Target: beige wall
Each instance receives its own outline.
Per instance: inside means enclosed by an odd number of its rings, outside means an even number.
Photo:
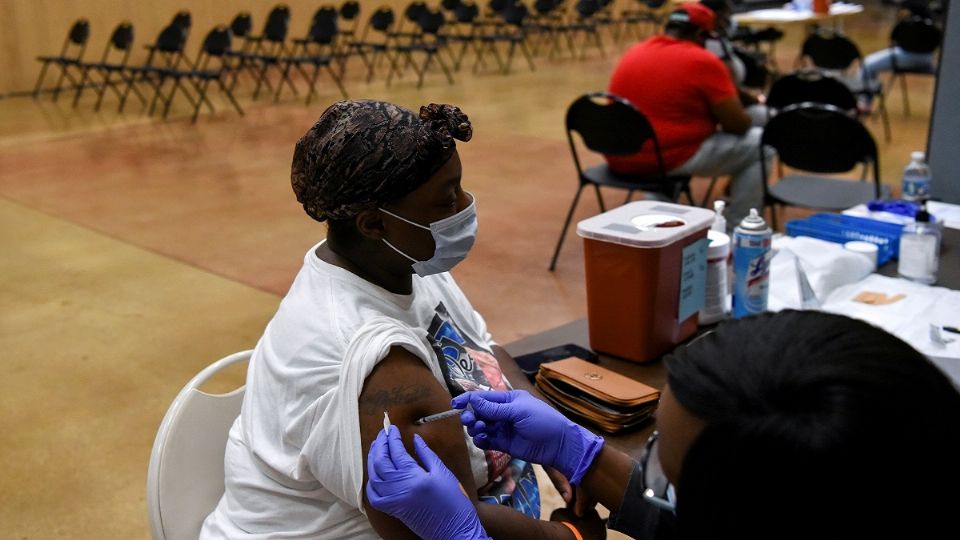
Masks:
[[[123,20],[132,21],[135,31],[135,42],[132,62],[138,62],[144,58],[143,44],[151,43],[176,12],[182,9],[189,9],[193,16],[193,26],[187,48],[191,55],[198,49],[206,32],[217,23],[228,24],[238,11],[247,10],[254,16],[254,29],[260,29],[274,1],[240,0],[162,0],[154,1],[132,0],[0,0],[0,82],[0,94],[32,89],[39,72],[39,63],[35,60],[36,56],[58,53],[70,26],[78,17],[85,17],[90,21],[91,31],[85,58],[89,60],[99,59],[114,27]],[[291,10],[291,35],[300,36],[306,33],[312,13],[323,4],[341,5],[342,0],[326,1],[286,0]],[[375,7],[386,4],[398,7],[407,5],[407,0],[361,0],[361,20],[365,21]],[[427,3],[438,6],[439,0]]]

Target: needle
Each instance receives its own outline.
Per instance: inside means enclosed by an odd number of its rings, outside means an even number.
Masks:
[[[463,409],[452,409],[447,411],[435,414],[429,415],[418,419],[413,423],[416,425],[422,425],[426,423],[432,422],[443,419],[459,415],[465,410]]]

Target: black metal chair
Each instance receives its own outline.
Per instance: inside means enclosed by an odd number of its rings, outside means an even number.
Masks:
[[[83,92],[90,81],[90,86],[96,89],[97,98],[94,110],[99,111],[107,88],[111,89],[120,99],[123,95],[118,86],[126,83],[128,78],[127,69],[128,62],[134,39],[134,27],[129,21],[124,21],[115,28],[109,39],[99,62],[81,63],[82,76],[74,97],[73,106],[76,107]],[[141,102],[145,104],[145,99],[135,87],[134,90]],[[94,74],[99,75],[100,82],[93,82]],[[119,80],[115,79],[115,75],[119,75]]]
[[[807,37],[803,43],[798,64],[817,68],[847,79],[852,79],[862,66],[862,57],[859,47],[851,40],[840,32],[821,29]],[[879,110],[884,129],[886,141],[891,141],[891,134],[884,96],[882,89],[879,85],[868,86],[860,79],[860,85],[855,85],[850,89],[857,95],[876,97],[879,101]]]
[[[361,35],[350,43],[348,53],[358,55],[367,68],[367,83],[371,81],[375,73],[378,62],[385,58],[390,64],[390,73],[397,69],[395,57],[390,51],[391,39],[390,34],[396,19],[393,9],[389,6],[382,6],[373,12],[367,22]]]
[[[316,84],[321,68],[326,70],[342,94],[345,100],[349,98],[338,74],[331,68],[331,64],[338,59],[339,51],[337,47],[339,13],[335,8],[328,6],[319,8],[313,17],[307,37],[294,39],[294,51],[291,55],[281,59],[282,66],[282,79],[289,79],[289,74],[291,67],[296,67],[308,84],[309,88],[305,103],[309,104],[316,93]],[[282,83],[276,90],[275,101],[279,100],[283,87]],[[304,64],[313,67],[312,73],[308,75],[303,69]]]
[[[925,54],[933,54],[939,49],[942,39],[942,32],[931,20],[918,17],[901,21],[893,27],[890,38],[891,47],[898,47],[907,52]],[[892,75],[890,81],[890,89],[894,88],[896,80],[900,79],[905,115],[910,116],[906,77],[908,75],[937,76],[936,64],[928,68],[912,68],[896,65],[896,55],[892,55]]]
[[[131,91],[140,94],[136,87],[136,83],[147,83],[154,92],[150,105],[149,114],[153,114],[161,95],[168,71],[180,69],[181,65],[189,65],[189,61],[183,53],[189,30],[189,26],[176,18],[164,28],[153,43],[146,46],[149,52],[144,64],[137,66],[128,66],[125,71],[126,75],[126,86],[118,106],[118,111],[122,112]]]
[[[240,66],[250,66],[255,72],[256,83],[253,94],[253,100],[258,99],[262,87],[266,86],[269,92],[275,91],[268,77],[268,73],[271,65],[281,71],[280,66],[280,59],[288,53],[286,39],[289,31],[290,15],[290,8],[284,4],[277,4],[269,12],[261,34],[257,35],[248,35],[246,39],[248,43],[245,47],[248,51],[234,52],[227,52],[228,56],[236,58]],[[278,84],[288,83],[296,95],[296,89],[289,77],[283,77]]]
[[[857,109],[857,102],[856,97],[847,85],[841,81],[818,70],[808,69],[785,75],[776,80],[771,87],[767,95],[766,104],[771,113],[795,104],[807,102],[829,104],[849,113],[855,113]]]
[[[42,65],[33,93],[34,98],[38,98],[50,63],[60,68],[60,75],[55,86],[51,89],[53,100],[57,100],[66,78],[72,85],[77,86],[78,81],[70,71],[79,67],[89,38],[90,28],[88,20],[84,18],[76,19],[70,29],[64,41],[59,54],[54,56],[40,56],[36,58]]]
[[[397,57],[402,57],[406,66],[411,66],[414,70],[418,77],[417,88],[422,88],[425,73],[435,58],[450,84],[455,84],[449,69],[439,52],[447,44],[440,32],[445,22],[445,18],[442,12],[427,8],[419,12],[417,21],[420,33],[410,33],[406,41],[399,35],[395,36],[396,42],[392,48]],[[393,69],[388,73],[386,84],[390,86],[394,72],[401,74],[400,69]],[[424,54],[423,62],[418,66],[414,58],[415,52]]]
[[[808,103],[790,105],[777,113],[766,125],[761,139],[760,160],[763,173],[764,204],[771,207],[771,220],[773,227],[777,228],[777,206],[793,206],[838,211],[881,197],[877,144],[864,125],[845,111],[831,105]],[[774,149],[779,163],[795,170],[816,173],[816,175],[800,174],[783,175],[775,184],[770,185],[765,154],[766,147]],[[863,167],[860,181],[821,176],[825,174],[840,174],[854,170],[858,165]],[[865,182],[868,169],[872,169],[873,182]]]
[[[192,123],[196,122],[200,109],[205,103],[212,113],[214,108],[207,95],[210,83],[216,83],[220,90],[228,99],[239,114],[243,116],[244,112],[225,83],[225,79],[234,68],[228,60],[232,39],[231,29],[219,24],[207,34],[195,62],[186,69],[172,69],[164,70],[163,76],[174,81],[169,93],[164,99],[163,119],[168,116],[173,100],[179,89],[193,108]],[[180,81],[189,82],[196,96],[191,95],[186,84]]]
[[[508,6],[500,13],[505,24],[479,36],[480,43],[478,48],[473,70],[477,71],[485,64],[483,59],[487,52],[492,54],[501,73],[508,74],[512,64],[514,54],[518,46],[524,55],[531,71],[535,70],[531,52],[527,45],[526,22],[529,12],[526,6],[520,2]],[[502,58],[498,49],[498,43],[507,43],[506,59]]]
[[[345,39],[351,39],[355,34],[359,25],[361,6],[356,0],[347,0],[341,6],[339,10],[339,20],[347,22],[347,25],[341,25],[338,29],[338,36],[342,37]]]
[[[601,212],[607,211],[600,190],[600,186],[627,190],[626,203],[631,199],[635,190],[660,193],[676,201],[682,192],[692,205],[693,200],[689,185],[690,175],[668,176],[664,167],[661,151],[657,137],[647,118],[630,102],[622,98],[608,93],[598,92],[583,95],[572,103],[566,112],[566,132],[573,159],[578,175],[578,188],[567,215],[549,267],[550,271],[555,270],[557,259],[582,191],[586,186],[592,186],[596,193]],[[605,164],[583,168],[572,133],[577,133],[586,148],[593,152],[609,155],[631,155],[643,151],[653,151],[659,168],[656,173],[648,175],[626,175],[615,173]]]

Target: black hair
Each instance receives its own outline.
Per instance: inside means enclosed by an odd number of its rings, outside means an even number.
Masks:
[[[669,389],[685,409],[706,423],[685,457],[677,487],[677,513],[680,538],[792,539],[797,538],[934,538],[927,532],[956,530],[953,513],[960,501],[955,490],[960,483],[960,394],[948,378],[920,353],[896,337],[862,321],[819,312],[788,311],[729,322],[677,352],[667,362]]]

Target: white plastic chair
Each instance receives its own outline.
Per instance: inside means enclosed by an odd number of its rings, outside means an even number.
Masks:
[[[152,537],[157,540],[197,539],[205,517],[215,508],[224,491],[224,453],[229,430],[240,412],[245,386],[240,387],[225,394],[213,395],[200,391],[199,387],[225,368],[233,364],[249,360],[253,352],[248,350],[224,357],[205,368],[186,384],[170,406],[160,426],[152,449],[147,478],[147,504]]]

